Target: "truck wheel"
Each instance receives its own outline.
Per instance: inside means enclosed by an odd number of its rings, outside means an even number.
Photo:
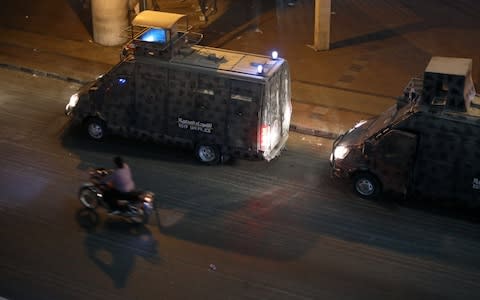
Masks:
[[[220,157],[220,153],[217,146],[213,145],[207,145],[199,144],[196,148],[195,152],[196,154],[197,159],[201,162],[205,164],[217,164],[219,161]]]
[[[94,117],[93,118],[89,118],[86,123],[86,129],[89,136],[90,137],[95,140],[101,140],[104,138],[106,129],[105,124],[101,119]]]
[[[373,200],[371,199],[377,199],[380,194],[381,190],[381,185],[379,181],[376,177],[371,174],[367,172],[363,172],[355,175],[353,179],[353,185],[355,193],[361,197],[361,198]]]

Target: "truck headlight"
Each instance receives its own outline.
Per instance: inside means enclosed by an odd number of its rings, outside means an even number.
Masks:
[[[74,107],[75,107],[78,102],[79,98],[78,93],[76,93],[71,96],[69,101],[68,106],[73,108]]]
[[[349,148],[345,146],[340,145],[336,147],[335,146],[334,153],[334,158],[337,159],[344,159],[346,157],[350,150]]]
[[[74,93],[70,98],[68,103],[65,108],[65,114],[68,115],[70,114],[73,108],[77,105],[79,98],[79,97],[78,93]]]

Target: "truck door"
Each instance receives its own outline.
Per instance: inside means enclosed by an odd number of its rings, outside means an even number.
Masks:
[[[445,198],[455,197],[456,191],[456,184],[461,175],[459,172],[460,163],[463,159],[462,148],[463,142],[460,134],[453,134],[447,130],[443,130],[439,125],[438,129],[425,131],[419,141],[419,145],[417,159],[418,162],[415,169],[415,175],[414,180],[416,192],[424,196],[436,198],[440,197]]]
[[[226,125],[226,121],[227,107],[225,102],[228,96],[228,80],[223,77],[206,74],[198,74],[197,83],[194,94],[194,103],[195,107],[194,114],[194,118],[198,123],[190,127],[195,129],[196,137],[196,141],[204,143],[222,145],[225,143]]]
[[[128,128],[132,121],[132,114],[134,95],[134,81],[131,75],[119,73],[121,74],[113,74],[109,79],[105,81],[104,86],[102,86],[102,99],[98,100],[102,102],[101,109],[101,115],[104,117],[108,127],[113,129]]]
[[[415,156],[417,145],[417,136],[414,134],[398,130],[391,130],[381,137],[376,145],[374,151],[371,151],[372,168],[379,178],[385,189],[401,193],[407,192],[405,191],[412,178]]]
[[[168,73],[168,69],[160,67],[156,65],[142,64],[137,64],[136,78],[138,84],[136,88],[135,113],[136,113],[134,125],[137,130],[144,133],[162,136],[166,132],[167,120],[167,112],[166,101],[168,93],[167,83]]]
[[[185,141],[193,141],[195,138],[195,127],[192,128],[195,122],[195,110],[194,95],[193,95],[196,82],[196,74],[188,70],[174,69],[169,69],[168,80],[167,117],[167,135],[176,139],[181,139]]]
[[[259,129],[258,110],[260,99],[262,92],[262,85],[259,83],[237,80],[230,80],[230,95],[228,99],[228,113],[227,117],[228,121],[228,135],[229,145],[234,148],[253,148],[257,142],[257,133]]]

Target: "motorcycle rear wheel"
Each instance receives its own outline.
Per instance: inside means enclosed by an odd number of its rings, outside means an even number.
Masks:
[[[79,199],[80,201],[86,208],[91,209],[95,209],[98,205],[98,199],[95,191],[94,191],[89,187],[82,187],[79,191]]]

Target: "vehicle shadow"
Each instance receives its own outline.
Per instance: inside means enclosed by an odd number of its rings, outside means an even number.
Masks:
[[[140,225],[112,219],[104,222],[102,226],[96,230],[88,234],[84,243],[87,255],[94,264],[103,272],[111,278],[116,288],[126,288],[128,279],[135,266],[136,256],[140,257],[144,259],[149,263],[156,264],[160,262],[157,246],[157,242],[153,237],[151,232],[147,227]]]
[[[276,10],[277,2],[283,3],[284,2],[279,0],[273,1],[243,0],[245,1],[230,1],[224,11],[213,19],[204,25],[198,25],[199,29],[205,34],[202,43],[208,45],[216,47],[220,47],[248,31],[254,30],[261,23],[267,18],[271,18],[271,12]],[[236,32],[235,36],[225,33],[230,33],[231,32]]]
[[[397,205],[431,214],[472,223],[480,224],[480,207],[470,207],[466,204],[454,200],[413,197],[407,198],[397,195],[390,195],[389,199],[382,201],[393,205]],[[389,197],[388,193],[385,197]]]
[[[410,24],[391,29],[381,29],[377,31],[359,35],[353,37],[340,40],[332,42],[330,46],[331,49],[343,48],[357,45],[369,43],[375,41],[382,41],[396,36],[400,36],[412,32],[416,32],[429,29],[434,26],[421,22]]]
[[[91,0],[68,0],[67,3],[78,17],[78,18],[82,23],[86,30],[93,36],[92,16],[91,15]]]
[[[223,203],[215,201],[215,206],[199,199],[194,199],[190,201],[178,201],[169,208],[169,202],[161,208],[160,216],[162,233],[184,240],[242,254],[248,256],[262,257],[280,261],[288,261],[301,256],[315,244],[315,237],[309,233],[303,231],[303,220],[299,220],[296,214],[291,212],[291,199],[297,192],[281,187],[271,187],[267,191],[255,192],[240,196],[238,201],[225,198]]]
[[[407,197],[401,194],[390,192],[384,192],[378,199],[372,200],[361,199],[361,201],[369,201],[376,206],[383,208],[389,211],[396,211],[404,208],[425,213],[430,215],[443,217],[473,223],[480,223],[480,208],[473,208],[454,200],[431,199],[418,197]]]
[[[109,160],[106,165],[105,162],[96,161],[97,154],[101,153],[109,155],[113,157],[117,155],[140,158],[147,158],[162,161],[166,161],[189,165],[196,165],[198,163],[193,154],[193,149],[186,147],[177,147],[179,146],[166,143],[159,143],[146,139],[128,139],[113,135],[106,136],[104,140],[100,141],[93,140],[86,135],[85,128],[80,124],[75,124],[70,121],[65,126],[60,138],[63,146],[71,152],[81,157],[86,157],[88,153],[94,150],[95,154],[92,154],[90,159],[96,166],[110,166],[112,164]]]

